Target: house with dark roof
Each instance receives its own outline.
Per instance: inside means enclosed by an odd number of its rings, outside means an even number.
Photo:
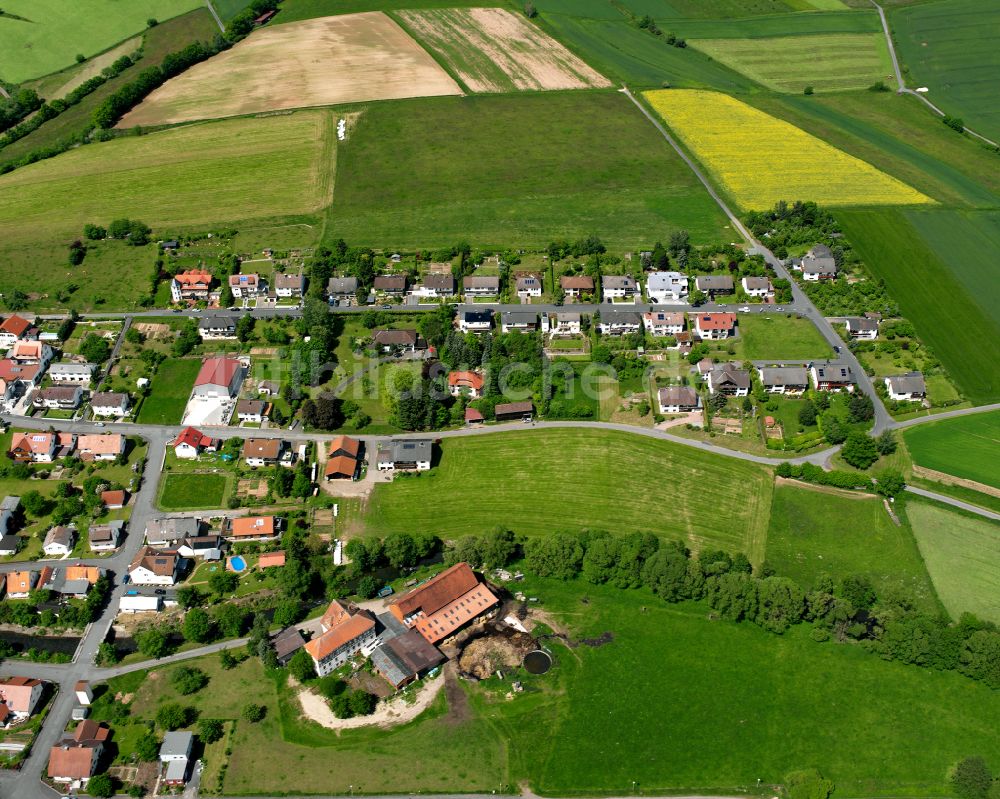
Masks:
[[[241,454],[247,465],[255,468],[274,465],[280,460],[285,443],[282,439],[258,438],[247,438],[244,443]]]
[[[415,629],[410,629],[401,635],[391,638],[373,651],[369,657],[375,670],[395,688],[398,689],[423,676],[447,660],[444,655]]]
[[[749,394],[751,380],[749,372],[735,363],[729,363],[715,364],[707,376],[707,384],[710,394],[719,393],[728,396],[743,397]]]
[[[174,551],[158,550],[148,546],[143,546],[139,551],[129,566],[128,571],[131,582],[138,585],[173,585],[177,580],[180,559]]]
[[[384,329],[375,329],[373,333],[373,341],[376,347],[385,353],[394,352],[413,352],[419,349],[426,349],[426,344],[415,329],[400,329],[396,330]]]
[[[601,335],[613,335],[617,336],[639,332],[643,323],[643,319],[640,313],[632,311],[605,310],[601,314],[601,318],[597,328]]]
[[[463,278],[463,293],[467,298],[482,297],[494,297],[500,294],[500,278],[497,276],[482,276],[472,275]]]
[[[884,382],[889,399],[896,401],[920,401],[926,398],[926,385],[924,377],[920,371],[914,371],[903,374],[885,377]]]
[[[695,285],[696,289],[713,298],[718,295],[728,295],[734,293],[734,282],[732,277],[728,275],[708,275],[695,277]]]
[[[630,276],[624,275],[606,275],[602,277],[602,296],[605,301],[610,301],[616,299],[631,299],[635,298],[639,291],[636,280]]]
[[[359,283],[357,278],[352,276],[346,277],[330,277],[327,284],[327,296],[332,300],[353,300],[359,288]]]
[[[456,319],[456,325],[461,332],[471,332],[477,334],[482,334],[488,332],[492,327],[493,315],[491,311],[487,310],[463,310],[458,315]]]
[[[539,325],[539,318],[537,312],[529,311],[508,311],[501,314],[501,332],[505,333],[512,332],[531,332],[537,330]]]
[[[273,287],[276,296],[281,298],[296,297],[302,297],[305,287],[305,278],[302,272],[291,274],[276,272],[273,278]]]
[[[810,370],[811,375],[815,388],[820,391],[828,391],[837,392],[844,391],[853,392],[857,381],[854,377],[850,365],[845,362],[837,361],[824,361],[822,362],[814,362]]]
[[[494,413],[496,421],[500,422],[509,421],[531,421],[535,410],[532,401],[520,401],[522,402],[502,403],[495,406]]]
[[[373,287],[377,294],[386,295],[397,297],[405,294],[407,286],[407,276],[404,274],[396,275],[379,275],[374,278]]]
[[[517,277],[515,283],[515,289],[519,298],[524,299],[541,297],[542,293],[542,280],[539,276],[533,275],[522,275]]]
[[[695,389],[685,386],[670,386],[659,389],[657,396],[660,414],[688,413],[697,410],[701,405],[700,397]]]
[[[251,400],[238,400],[236,407],[237,420],[242,423],[262,423],[269,419],[272,404],[261,400]]]
[[[130,407],[130,398],[127,393],[117,392],[94,392],[90,398],[91,413],[96,416],[121,418],[128,415]]]
[[[571,298],[578,298],[585,294],[593,294],[595,290],[595,284],[593,278],[587,275],[564,275],[559,278],[560,287],[566,297]]]
[[[839,271],[831,250],[828,246],[820,244],[813,247],[794,268],[801,269],[803,280],[813,282],[823,280],[835,279]]]
[[[757,371],[762,385],[767,392],[781,394],[803,394],[809,387],[809,373],[805,366],[779,366],[777,367],[758,367]]]
[[[454,277],[450,274],[428,274],[423,279],[421,283],[413,287],[411,292],[415,297],[438,298],[446,298],[454,295],[456,285]]]
[[[864,317],[849,317],[845,319],[845,326],[848,334],[852,339],[861,340],[874,340],[878,337],[879,325],[877,320]]]
[[[376,458],[377,468],[381,471],[399,470],[410,471],[422,471],[431,469],[433,449],[433,442],[428,439],[394,439],[380,442],[377,449]]]
[[[80,386],[54,386],[37,390],[31,400],[35,408],[44,409],[51,409],[72,410],[78,408],[82,401],[83,392]]]
[[[212,340],[236,338],[236,323],[233,317],[221,315],[208,315],[201,317],[198,321],[198,333],[203,340]]]

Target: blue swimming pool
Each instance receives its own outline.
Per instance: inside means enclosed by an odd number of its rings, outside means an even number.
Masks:
[[[240,556],[232,556],[229,561],[231,567],[234,572],[241,572],[246,569],[246,563],[244,559]]]

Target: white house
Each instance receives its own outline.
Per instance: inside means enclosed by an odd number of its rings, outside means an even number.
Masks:
[[[6,712],[5,717],[0,723],[6,726],[12,721],[21,721],[31,716],[35,711],[42,696],[44,688],[44,683],[36,678],[14,676],[0,681],[0,704]]]
[[[481,276],[471,275],[463,278],[463,292],[466,298],[483,297],[494,297],[500,294],[500,278],[497,276]]]
[[[169,445],[173,447],[176,457],[184,459],[196,459],[202,451],[214,452],[217,448],[218,440],[205,435],[194,427],[186,427],[180,433]]]
[[[816,245],[807,253],[795,267],[801,270],[803,280],[813,282],[836,278],[838,271],[835,259],[830,248],[825,245]]]
[[[0,322],[0,350],[6,350],[11,348],[17,340],[31,337],[33,328],[33,322],[14,314]]]
[[[53,349],[41,341],[21,339],[15,342],[8,354],[8,358],[21,365],[39,365],[43,372],[53,360]]]
[[[156,550],[148,546],[144,546],[139,551],[129,567],[128,572],[131,582],[140,585],[172,585],[176,582],[179,559],[173,552]]]
[[[742,278],[741,283],[744,293],[748,296],[754,298],[765,298],[772,293],[772,287],[769,279],[765,277],[748,276]]]
[[[109,461],[114,460],[126,452],[126,436],[116,433],[90,434],[80,435],[77,440],[77,451],[82,460]]]
[[[700,339],[716,340],[728,338],[735,334],[736,320],[736,315],[732,313],[700,313],[695,316],[695,331]]]
[[[879,325],[877,320],[863,317],[848,317],[845,321],[846,330],[852,339],[861,340],[873,340],[877,339],[879,330]]]
[[[426,276],[421,283],[413,287],[411,294],[416,297],[433,298],[443,298],[455,295],[455,279],[450,275],[432,274]]]
[[[657,395],[660,414],[682,413],[697,410],[700,406],[700,398],[697,392],[692,387],[676,386],[669,386],[659,390]]]
[[[649,274],[646,281],[646,292],[648,300],[654,304],[677,303],[688,295],[688,277],[676,271],[657,271]]]
[[[831,361],[814,362],[810,371],[813,382],[817,390],[839,392],[845,390],[853,393],[857,381],[854,377],[850,365],[844,362]]]
[[[806,367],[794,367],[782,366],[780,367],[759,367],[757,371],[762,385],[767,392],[779,394],[802,394],[809,388],[809,375]]]
[[[639,332],[642,325],[642,316],[636,312],[625,312],[605,311],[601,316],[601,320],[597,326],[599,332],[603,335],[621,335]]]
[[[91,411],[94,416],[122,418],[128,414],[130,406],[129,394],[113,392],[97,392],[91,395]]]
[[[685,323],[685,315],[681,312],[674,312],[655,311],[644,313],[643,319],[646,330],[654,337],[676,336],[684,331]]]
[[[61,385],[40,389],[35,393],[32,402],[35,408],[71,410],[79,407],[82,401],[83,391],[79,385]]]
[[[748,395],[751,384],[750,373],[734,363],[723,363],[714,365],[707,375],[707,383],[710,394],[720,393],[728,396],[743,397]]]
[[[378,445],[376,458],[377,468],[381,471],[397,470],[422,471],[431,469],[433,445],[432,441],[424,439],[395,439],[383,442]]]
[[[74,383],[88,386],[96,369],[96,365],[91,363],[56,363],[49,367],[48,374],[52,381],[58,383]]]
[[[582,329],[581,322],[581,314],[569,312],[560,312],[555,314],[555,322],[551,329],[552,335],[579,335]]]
[[[266,282],[262,280],[258,274],[251,273],[247,274],[238,274],[229,276],[228,280],[228,284],[234,298],[247,298],[256,296],[266,292]]]
[[[516,311],[506,311],[501,316],[501,329],[503,333],[514,332],[531,332],[538,328],[538,312]]]
[[[124,520],[113,520],[103,524],[92,524],[88,530],[89,547],[91,551],[100,552],[113,551],[118,547],[125,524]]]
[[[119,613],[159,612],[162,607],[162,600],[160,596],[156,595],[146,595],[135,592],[126,592],[121,598],[119,604]]]
[[[926,387],[925,380],[921,372],[914,371],[902,375],[888,376],[883,380],[890,399],[897,401],[920,401],[926,397]]]
[[[235,338],[236,334],[236,324],[232,317],[217,315],[211,315],[200,318],[198,322],[198,333],[203,340],[213,340]]]
[[[305,276],[300,272],[296,274],[275,273],[274,278],[274,288],[276,296],[281,298],[300,297],[304,294],[305,280]]]
[[[43,552],[50,557],[56,557],[69,555],[72,551],[76,540],[76,533],[74,529],[66,526],[58,526],[52,528],[47,534],[44,540],[43,547]]]
[[[630,276],[610,275],[602,276],[602,296],[605,301],[612,301],[616,299],[630,299],[635,298],[638,293],[638,287],[635,279]]]
[[[471,332],[478,335],[487,332],[491,329],[493,316],[489,310],[464,310],[459,313],[457,321],[460,332]]]
[[[194,385],[193,396],[201,398],[233,398],[238,392],[244,376],[244,369],[239,360],[223,357],[213,357],[205,360],[199,372]]]
[[[530,275],[525,275],[517,278],[516,283],[516,291],[519,298],[524,299],[539,297],[542,295],[542,280],[536,276]]]
[[[315,669],[318,675],[325,676],[341,666],[355,655],[373,647],[377,641],[375,621],[367,611],[352,613],[335,600],[323,615],[321,622],[322,633],[305,644],[304,648],[313,659]]]

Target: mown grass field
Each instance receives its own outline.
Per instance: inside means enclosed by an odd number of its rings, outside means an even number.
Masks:
[[[946,0],[946,2],[918,5],[893,11],[890,20],[901,61],[909,71],[908,85],[929,87],[928,98],[946,112],[962,118],[969,127],[994,140],[1000,139],[1000,109],[996,102],[996,79],[1000,66],[1000,50],[997,46],[996,32],[1000,23],[1000,8],[997,4],[978,0]]]
[[[908,499],[906,509],[919,547],[941,600],[955,619],[963,612],[971,612],[984,619],[1000,623],[1000,525],[982,518],[950,509],[936,503]]]
[[[794,126],[722,93],[680,89],[645,92],[644,97],[737,204],[747,209],[768,209],[778,201],[808,197],[825,206],[862,205],[919,205],[934,202],[913,188]]]
[[[867,87],[882,79],[892,86],[892,68],[884,36],[880,33],[861,33],[758,39],[690,39],[691,45],[768,88],[781,92],[801,94],[805,88],[811,86],[815,92],[834,92]]]
[[[690,40],[705,39],[739,39],[766,40],[778,37],[804,37],[799,47],[804,49],[803,57],[808,56],[808,42],[810,38],[821,34],[864,33],[881,32],[881,26],[876,12],[871,8],[867,11],[847,11],[842,8],[808,13],[777,13],[762,15],[749,15],[745,13],[738,13],[717,19],[696,18],[694,13],[682,19],[663,17],[664,26],[669,30]],[[658,0],[646,0],[651,8],[664,5]],[[782,53],[774,53],[775,57],[782,57]],[[717,3],[712,2],[711,7],[718,7]]]
[[[0,262],[7,245],[23,241],[36,242],[80,235],[85,222],[106,223],[123,216],[140,219],[154,228],[194,226],[203,231],[221,223],[316,212],[329,202],[330,152],[334,144],[330,112],[320,111],[260,119],[246,119],[199,125],[89,145],[0,176]]]
[[[543,247],[553,240],[599,235],[609,248],[630,248],[664,238],[676,227],[689,230],[694,241],[730,240],[725,219],[693,175],[628,100],[615,92],[582,91],[430,99],[368,105],[338,151],[336,188],[326,227],[327,239],[342,237],[354,245],[432,247],[468,240],[482,246]]]
[[[907,447],[914,462],[920,466],[1000,488],[1000,465],[997,461],[997,455],[1000,450],[1000,410],[977,414],[918,425],[906,430],[903,434]]]
[[[169,358],[160,364],[151,384],[151,393],[144,400],[137,419],[137,423],[165,425],[179,424],[196,377],[201,367],[201,361],[193,358],[182,359]]]
[[[447,539],[480,532],[501,524],[523,535],[541,535],[557,530],[604,529],[621,532],[646,531],[669,537],[682,537],[695,547],[704,544],[746,553],[756,563],[763,557],[773,481],[767,468],[636,435],[596,430],[569,429],[491,434],[487,436],[443,441],[440,451],[440,465],[430,473],[377,486],[369,504],[367,527],[370,533],[384,535],[392,531],[433,532]],[[694,492],[684,488],[693,485],[704,487]]]
[[[477,7],[492,7],[508,5],[504,0],[286,0],[281,5],[281,14],[275,18],[275,24],[281,24],[324,16],[357,13],[369,11],[386,11],[433,8]]]
[[[165,474],[163,478],[163,483],[158,501],[159,507],[167,511],[174,511],[198,509],[217,509],[223,507],[228,483],[232,478],[221,474]]]
[[[1000,399],[1000,366],[993,347],[983,345],[1000,338],[1000,323],[985,313],[949,268],[922,240],[921,232],[898,210],[882,209],[878,211],[842,211],[837,214],[846,235],[875,277],[884,280],[890,294],[899,304],[903,313],[914,325],[919,335],[941,361],[957,386],[968,399],[979,405]]]
[[[824,574],[837,582],[848,575],[866,575],[879,590],[905,591],[925,611],[933,613],[940,609],[933,587],[909,526],[897,527],[884,509],[881,498],[785,482],[774,489],[766,554],[766,561],[778,575],[790,577],[809,591]]]
[[[199,0],[131,0],[127,4],[112,0],[90,0],[85,4],[67,0],[5,0],[3,7],[6,16],[0,18],[0,78],[12,82],[20,82],[54,72],[74,63],[76,55],[92,56],[145,29],[149,18],[166,20],[203,5]],[[9,15],[24,18],[18,20]]]
[[[738,321],[739,335],[742,345],[742,358],[751,360],[768,359],[792,360],[799,359],[805,360],[828,357],[832,354],[830,347],[816,328],[809,320],[777,313],[762,314],[741,314]]]
[[[789,772],[803,767],[816,768],[835,783],[838,797],[950,796],[946,770],[968,751],[980,751],[989,762],[1000,757],[1000,743],[992,732],[1000,721],[1000,694],[960,675],[883,661],[859,647],[811,641],[807,624],[776,637],[753,626],[710,620],[708,608],[699,604],[664,605],[645,591],[625,592],[589,584],[528,580],[522,589],[569,626],[573,639],[611,632],[615,640],[599,648],[555,646],[558,666],[536,684],[540,689],[508,701],[500,695],[483,709],[513,741],[511,761],[530,777],[532,790],[550,796],[626,794],[632,786],[648,795],[753,792],[758,778],[765,784],[782,783]]]

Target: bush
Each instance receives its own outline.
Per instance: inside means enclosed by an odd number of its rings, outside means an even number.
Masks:
[[[842,456],[847,463],[859,469],[866,469],[872,465],[878,457],[876,441],[866,434],[858,431],[852,431],[847,437],[841,451]]]
[[[266,707],[262,705],[253,703],[249,703],[242,709],[242,717],[247,721],[251,723],[256,723],[262,720],[266,714]]]
[[[177,703],[168,703],[161,706],[157,712],[156,717],[156,721],[159,726],[167,730],[171,731],[188,725],[195,715],[194,709],[189,707],[184,707]]]
[[[815,769],[806,769],[788,774],[785,779],[785,783],[790,799],[828,799],[834,788],[833,782],[823,778],[819,771]]]
[[[115,794],[115,789],[111,776],[105,773],[95,775],[88,780],[87,787],[87,793],[92,796],[108,798]]]
[[[980,757],[966,757],[956,765],[951,775],[951,783],[957,795],[962,799],[986,799],[992,783],[992,776],[986,762]]]
[[[942,118],[942,121],[945,125],[959,133],[964,133],[964,121],[962,118],[946,115]]]
[[[223,723],[215,719],[204,719],[199,722],[199,736],[204,744],[211,744],[221,739],[224,733]]]
[[[159,756],[160,741],[155,734],[151,732],[147,732],[137,743],[135,753],[139,760],[146,762],[152,762],[157,760]]]
[[[195,693],[208,683],[208,676],[198,668],[189,666],[182,666],[172,673],[171,680],[172,684],[178,691],[181,695],[187,695]]]
[[[305,649],[300,649],[291,659],[288,664],[289,672],[300,682],[304,682],[315,677],[316,675],[312,658]]]

